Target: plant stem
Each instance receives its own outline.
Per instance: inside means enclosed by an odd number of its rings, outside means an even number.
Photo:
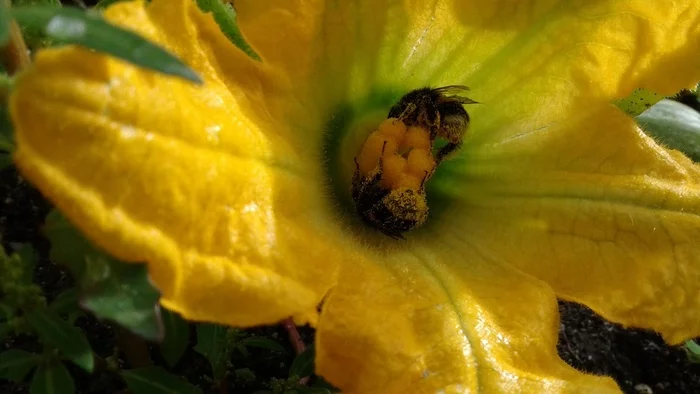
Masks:
[[[116,341],[118,346],[124,353],[125,357],[131,368],[138,368],[150,366],[153,364],[146,341],[122,327],[116,327]]]
[[[291,317],[283,320],[281,324],[288,334],[289,339],[297,355],[301,354],[305,349],[305,345]]]

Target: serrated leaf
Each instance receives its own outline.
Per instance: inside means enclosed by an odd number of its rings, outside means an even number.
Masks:
[[[50,39],[63,44],[75,44],[114,56],[133,64],[165,74],[181,77],[196,83],[202,83],[200,77],[191,69],[171,53],[140,36],[132,32],[108,23],[96,12],[87,12],[71,7],[59,8],[46,6],[38,7],[17,7],[12,10],[12,15],[25,27],[42,29]]]
[[[47,217],[44,230],[52,245],[50,253],[52,259],[68,267],[79,285],[81,294],[80,305],[95,314],[98,318],[113,320],[125,328],[149,340],[160,341],[163,337],[163,327],[160,318],[160,309],[158,304],[159,294],[148,278],[147,268],[143,265],[122,263],[113,259],[91,245],[58,211],[54,210]]]
[[[315,349],[313,344],[304,349],[306,350],[300,354],[294,359],[292,364],[289,370],[288,376],[306,377],[312,375],[314,372],[314,367]]]
[[[253,59],[259,61],[260,57],[246,41],[238,27],[236,19],[237,13],[232,5],[224,3],[220,0],[197,0],[198,7],[204,12],[211,12],[216,22],[219,26],[221,30],[231,41],[235,45]]]
[[[287,351],[282,345],[275,341],[268,338],[260,337],[250,337],[239,340],[237,344],[247,347],[251,347],[265,349],[279,352],[283,353]]]
[[[35,373],[32,380],[30,388],[30,394],[71,394],[75,393],[75,384],[73,379],[63,363],[59,362],[55,362],[47,365],[42,364]]]
[[[26,322],[33,328],[42,342],[56,348],[62,352],[65,357],[84,369],[89,372],[93,371],[94,363],[92,351],[90,345],[82,331],[65,321],[56,313],[48,309],[38,308],[26,314],[25,317]]]
[[[189,383],[180,377],[169,373],[160,367],[148,367],[144,368],[122,371],[121,374],[130,390],[134,394],[198,394],[203,392],[199,388]]]
[[[679,150],[695,161],[700,161],[700,113],[684,104],[671,100],[662,100],[648,110],[635,118],[642,129],[649,135],[653,137],[658,141],[670,148]]]
[[[206,323],[197,324],[197,344],[194,350],[206,357],[209,361],[211,365],[214,379],[218,380],[222,378],[226,372],[230,351],[227,347],[227,334],[228,328],[224,326]]]
[[[78,298],[79,300],[78,288],[73,287],[64,291],[57,296],[49,305],[49,309],[60,315],[69,314],[79,311]]]
[[[31,369],[38,365],[41,359],[39,355],[18,349],[10,349],[0,354],[0,379],[6,379],[18,383],[22,382]]]
[[[148,271],[146,265],[127,264],[114,261],[104,256],[98,256],[88,260],[86,273],[90,278],[92,286],[84,287],[84,292],[80,300],[80,305],[85,309],[90,311],[99,318],[113,320],[134,333],[152,341],[162,341],[164,330],[160,315],[160,307],[158,303],[159,293],[153,286],[148,277]]]
[[[189,341],[190,331],[189,324],[177,313],[162,308],[162,319],[165,333],[165,337],[160,347],[161,354],[170,367],[174,367],[180,359],[187,348]]]

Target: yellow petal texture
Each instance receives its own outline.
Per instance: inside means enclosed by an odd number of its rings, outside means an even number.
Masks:
[[[377,86],[419,87],[463,83],[473,88],[475,99],[492,106],[499,105],[508,115],[508,122],[540,113],[545,107],[553,117],[562,114],[558,111],[593,98],[607,101],[628,96],[634,89],[642,87],[664,94],[671,94],[700,80],[700,62],[696,55],[700,50],[700,0],[503,0],[386,0],[368,1],[294,0],[276,1],[236,0],[241,30],[265,62],[288,72],[299,89],[333,86],[319,92],[326,101],[333,97],[350,100],[368,94]]]
[[[547,285],[519,272],[480,252],[464,241],[458,232],[443,232],[429,245],[410,244],[406,250],[368,256],[371,261],[358,259],[353,266],[341,270],[342,281],[331,293],[319,322],[317,337],[317,369],[320,374],[343,389],[343,393],[417,393],[619,393],[612,379],[582,374],[557,358],[556,346],[559,323],[555,296]]]
[[[275,104],[275,91],[282,89],[223,36],[210,16],[204,16],[191,1],[155,1],[147,9],[140,3],[122,3],[108,10],[106,18],[134,29],[178,54],[205,79],[204,87],[137,68],[115,59],[72,47],[39,52],[35,66],[20,78],[10,104],[17,137],[16,163],[23,173],[99,246],[125,261],[147,262],[153,280],[163,294],[163,304],[188,318],[240,325],[271,323],[293,314],[313,318],[317,304],[335,279],[336,264],[341,261],[333,240],[340,239],[327,216],[321,183],[309,183],[307,179],[320,177],[318,162],[304,151],[314,146],[294,146],[287,137],[290,132]]]
[[[666,150],[644,134],[631,119],[609,105],[591,107],[542,129],[489,145],[465,143],[464,155],[445,167],[434,184],[433,195],[437,200],[460,201],[448,206],[439,216],[440,227],[446,231],[459,231],[481,251],[537,277],[551,285],[559,296],[586,304],[608,319],[628,325],[659,330],[672,344],[700,334],[700,251],[697,240],[700,236],[700,168],[679,152]]]

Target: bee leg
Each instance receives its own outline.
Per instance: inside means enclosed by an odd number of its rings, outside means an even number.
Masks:
[[[462,146],[461,142],[459,143],[450,142],[440,149],[437,153],[436,158],[437,164],[440,164],[448,155],[456,150]]]
[[[386,147],[388,141],[385,140],[383,144],[382,150],[381,153],[379,160],[379,174],[380,172],[380,175],[383,170],[383,160]]]
[[[417,109],[417,105],[414,103],[407,103],[406,107],[398,117],[399,120],[402,120],[410,116]]]
[[[434,171],[434,168],[431,172],[425,171],[425,175],[421,181],[421,183],[419,189],[420,192],[424,192],[425,190],[425,184],[427,180]]]

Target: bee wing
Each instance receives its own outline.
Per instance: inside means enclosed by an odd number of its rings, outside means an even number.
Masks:
[[[462,104],[475,104],[479,102],[477,102],[467,97],[460,95],[470,90],[467,86],[457,85],[451,85],[433,89],[437,93],[446,98],[460,102]]]

